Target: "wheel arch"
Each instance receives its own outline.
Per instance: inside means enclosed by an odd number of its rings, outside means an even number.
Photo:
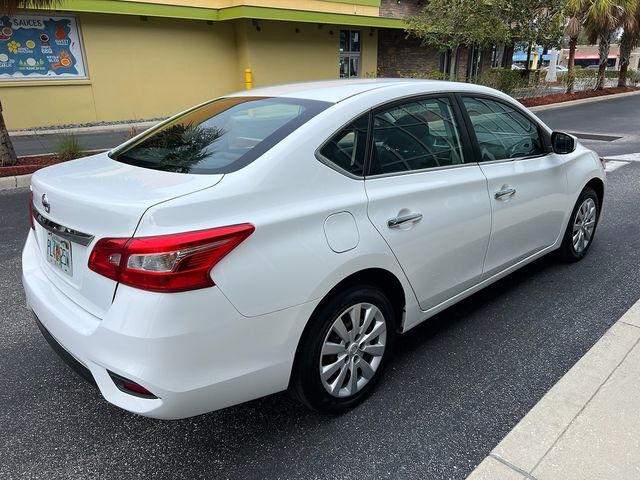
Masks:
[[[334,296],[340,291],[352,286],[361,284],[373,286],[377,288],[386,295],[393,306],[396,317],[396,330],[401,333],[404,321],[404,313],[406,305],[406,298],[404,289],[400,281],[396,275],[385,269],[381,268],[367,268],[351,274],[340,281],[326,294],[314,309],[301,334],[296,348],[293,365],[297,363],[300,353],[300,346],[311,325],[316,314],[328,300]]]
[[[596,193],[598,200],[600,210],[602,210],[603,203],[604,197],[604,182],[599,177],[594,177],[587,182],[584,187],[583,190],[587,188],[592,188]]]

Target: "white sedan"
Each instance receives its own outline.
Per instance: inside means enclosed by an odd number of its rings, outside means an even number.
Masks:
[[[605,174],[599,157],[565,133],[553,132],[517,102],[498,91],[474,85],[434,81],[377,79],[296,84],[242,92],[199,105],[162,123],[110,152],[46,168],[33,175],[30,202],[32,226],[23,253],[23,281],[27,300],[45,337],[64,359],[98,387],[106,400],[131,412],[167,420],[192,416],[288,389],[307,406],[326,412],[342,412],[369,396],[389,360],[395,339],[431,316],[551,251],[570,263],[584,257],[593,241],[605,191]]]

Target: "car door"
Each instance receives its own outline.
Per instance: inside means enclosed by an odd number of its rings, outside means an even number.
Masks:
[[[470,156],[468,137],[457,121],[457,107],[453,96],[443,95],[409,99],[373,110],[369,148],[369,173],[365,179],[365,187],[368,198],[368,213],[370,220],[389,245],[407,276],[423,310],[428,310],[479,282],[490,233],[490,205],[487,193],[487,182],[477,163],[466,163]]]
[[[535,120],[515,107],[493,97],[481,96],[461,96],[461,100],[475,145],[475,156],[487,180],[492,213],[492,231],[484,267],[483,280],[554,244],[560,234],[566,210],[566,176],[562,158],[551,151],[540,127]]]

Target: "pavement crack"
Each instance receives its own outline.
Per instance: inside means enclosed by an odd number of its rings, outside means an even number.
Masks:
[[[537,480],[530,473],[523,469],[513,464],[507,460],[500,456],[494,453],[490,453],[489,456],[494,459],[511,469],[515,471],[520,474],[524,475],[526,479],[533,480]]]
[[[640,330],[640,326],[632,324],[633,323],[629,323],[622,320],[619,321],[619,322],[632,327],[639,328]]]

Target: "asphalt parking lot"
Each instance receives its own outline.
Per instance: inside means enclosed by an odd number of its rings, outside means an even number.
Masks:
[[[589,255],[579,264],[565,265],[545,257],[446,311],[401,338],[396,355],[376,393],[364,404],[339,418],[311,413],[282,393],[191,419],[167,422],[138,417],[113,407],[61,362],[41,336],[25,306],[20,283],[20,251],[29,227],[26,209],[26,190],[0,192],[0,240],[4,248],[0,261],[0,454],[0,478],[228,478],[232,479],[285,478],[343,479],[347,478],[462,479],[593,344],[640,296],[640,162],[631,162],[610,174],[604,214]],[[571,131],[588,131],[577,120],[589,115],[579,108],[572,123],[567,108],[539,115],[553,127]],[[640,142],[629,141],[621,153],[640,152]],[[638,122],[631,108],[626,128],[637,132]],[[588,142],[594,148],[605,142]]]

